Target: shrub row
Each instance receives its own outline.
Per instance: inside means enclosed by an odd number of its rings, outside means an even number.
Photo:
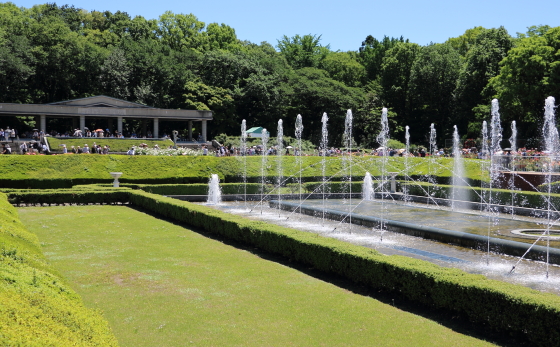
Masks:
[[[509,205],[530,208],[542,208],[547,206],[548,195],[539,192],[525,191],[515,191],[504,189],[493,189],[477,187],[456,187],[460,192],[460,196],[467,201],[476,202],[481,202],[485,203],[489,201],[494,204]],[[453,186],[449,185],[435,185],[427,183],[418,183],[401,182],[401,190],[407,190],[410,195],[429,196],[436,198],[450,199],[453,195],[452,190]],[[554,206],[560,206],[560,194],[550,194],[550,203]]]
[[[353,193],[358,193],[362,192],[363,188],[363,181],[352,181],[351,185],[347,182],[329,182],[325,184],[325,192],[334,193],[349,193],[350,191]],[[309,193],[322,193],[322,182],[309,182],[303,184],[304,189]],[[379,192],[379,186],[382,184],[378,182],[373,182],[374,189]],[[390,182],[385,182],[385,190],[389,189]]]
[[[58,273],[47,264],[36,236],[28,232],[19,220],[16,210],[8,202],[5,195],[0,193],[0,346],[117,346],[117,342],[106,321],[99,312],[86,308],[79,297],[64,281]]]
[[[116,190],[96,191],[88,190],[46,191],[34,191],[20,192],[16,191],[8,193],[8,199],[10,203],[14,205],[31,204],[46,204],[50,205],[55,204],[63,204],[67,203],[74,204],[80,204],[99,203],[104,204],[127,203],[129,200],[129,189],[125,189],[123,190]]]

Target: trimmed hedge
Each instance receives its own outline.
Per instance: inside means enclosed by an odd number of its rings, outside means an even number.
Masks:
[[[129,189],[126,189],[117,191],[113,190],[102,191],[80,190],[58,191],[39,191],[35,192],[31,191],[25,192],[16,192],[16,191],[8,193],[8,199],[10,203],[15,205],[28,204],[46,204],[50,205],[55,204],[63,204],[67,203],[74,204],[94,204],[99,203],[104,204],[127,203],[129,200]]]
[[[548,196],[540,192],[524,191],[514,191],[506,189],[492,189],[491,204],[511,205],[513,200],[513,205],[518,207],[535,208],[546,208]],[[450,199],[452,196],[452,190],[453,186],[449,185],[435,185],[420,182],[418,183],[400,182],[401,190],[408,189],[408,194],[422,196],[430,196],[436,198]],[[476,202],[486,201],[489,197],[490,189],[478,187],[456,187],[464,193],[462,195],[467,201]],[[550,194],[550,203],[555,206],[560,206],[560,194]]]
[[[328,182],[325,184],[326,192],[331,193],[349,193],[350,191],[349,184],[346,182]],[[322,182],[310,182],[302,184],[307,193],[322,193]],[[358,193],[362,192],[363,188],[363,181],[353,181],[351,184],[351,191],[354,193]],[[380,182],[373,182],[374,189],[376,189],[376,192],[379,191]],[[390,187],[390,181],[385,183],[385,191]]]
[[[118,346],[117,340],[100,312],[86,308],[79,297],[64,281],[58,273],[47,264],[36,236],[28,232],[19,220],[16,209],[9,205],[5,195],[0,193],[0,346]]]
[[[489,279],[481,275],[469,274],[460,270],[441,267],[425,261],[399,256],[385,256],[371,249],[297,230],[251,220],[207,207],[173,199],[141,191],[113,192],[124,202],[129,202],[163,217],[172,219],[261,249],[267,252],[281,255],[323,271],[340,275],[371,288],[399,293],[408,299],[430,306],[466,315],[471,321],[485,325],[499,332],[522,334],[534,345],[560,345],[560,332],[557,328],[560,324],[560,296],[544,293],[521,286]],[[83,192],[92,197],[102,197],[94,192]],[[62,197],[69,198],[69,195],[61,193]]]

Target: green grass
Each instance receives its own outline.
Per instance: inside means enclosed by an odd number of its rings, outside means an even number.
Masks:
[[[79,146],[83,148],[84,144],[88,144],[91,149],[94,142],[99,145],[103,146],[108,145],[112,152],[126,152],[133,146],[137,146],[143,143],[145,143],[152,147],[156,144],[161,148],[166,148],[173,144],[173,140],[161,140],[139,139],[129,139],[107,138],[71,138],[63,139],[47,137],[51,150],[62,153],[62,149],[61,145],[65,143],[70,153],[71,146]]]
[[[253,254],[205,237],[192,231],[123,206],[91,206],[67,206],[19,209],[20,217],[30,231],[37,234],[47,258],[65,277],[82,297],[88,306],[102,309],[122,346],[236,346],[359,346],[368,345],[391,346],[466,346],[487,345],[482,341],[457,333],[432,321],[400,310],[368,297],[357,294]]]
[[[211,156],[138,156],[116,155],[82,155],[30,156],[12,155],[10,156],[0,156],[0,177],[5,180],[42,179],[64,178],[69,179],[89,179],[110,178],[109,172],[116,171],[123,172],[122,182],[138,180],[166,180],[184,177],[190,178],[192,182],[206,183],[213,172],[219,174],[224,182],[238,182],[242,180],[245,159],[241,157],[231,157],[219,158]],[[408,158],[409,170],[405,170],[406,158],[395,157],[387,159],[386,170],[399,172],[399,178],[405,175],[421,178],[428,173],[444,178],[450,178],[453,166],[453,158],[439,158],[434,161],[424,158]],[[380,157],[354,157],[352,164],[352,172],[355,179],[363,178],[366,172],[379,176],[383,170],[383,163]],[[322,176],[321,157],[302,157],[302,175],[304,181],[320,181]],[[488,171],[480,168],[487,160],[465,160],[465,171],[468,178],[475,181],[488,179]],[[326,158],[326,177],[335,176],[334,180],[340,181],[348,171],[340,157]],[[246,157],[247,168],[246,172],[250,182],[260,182],[262,157]],[[298,179],[300,167],[296,157],[283,157],[283,177]],[[266,163],[265,173],[273,182],[277,173],[277,157],[269,157]],[[159,182],[163,183],[179,183],[177,182]]]

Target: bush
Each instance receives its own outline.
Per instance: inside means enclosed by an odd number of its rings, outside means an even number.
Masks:
[[[509,205],[513,204],[513,206],[539,209],[546,207],[548,196],[540,192],[524,191],[515,191],[504,189],[492,189],[477,187],[456,187],[464,192],[463,196],[469,201],[474,202],[486,202],[490,197],[490,192],[492,193],[491,204]],[[452,196],[452,190],[453,186],[449,185],[434,185],[427,183],[419,182],[413,183],[405,182],[401,182],[401,189],[408,189],[408,193],[412,195],[425,196],[430,196],[436,198],[450,199]],[[550,199],[550,203],[554,206],[560,206],[560,194],[551,194]]]

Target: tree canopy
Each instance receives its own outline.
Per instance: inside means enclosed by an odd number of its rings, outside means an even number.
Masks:
[[[382,107],[389,108],[391,137],[404,142],[404,126],[411,126],[411,142],[426,146],[430,124],[435,122],[439,136],[438,141],[442,145],[456,123],[464,137],[479,136],[482,121],[490,119],[491,98],[498,98],[504,122],[517,121],[520,139],[537,136],[545,98],[550,95],[560,98],[560,28],[537,24],[512,38],[504,28],[473,27],[441,44],[418,45],[405,38],[367,35],[354,51],[333,51],[320,35],[282,36],[274,46],[266,42],[258,44],[240,40],[233,28],[223,23],[204,23],[193,14],[163,12],[157,19],[133,18],[124,11],[89,11],[72,6],[49,3],[26,8],[8,2],[0,4],[0,102],[31,103],[46,103],[101,94],[162,108],[192,108],[213,110],[215,119],[208,127],[210,137],[223,133],[237,136],[242,118],[250,125],[275,129],[278,119],[284,119],[285,129],[292,129],[298,113],[303,116],[305,127],[303,137],[318,144],[321,115],[328,112],[332,146],[341,146],[346,110],[352,109],[355,121],[355,138],[359,146],[375,147]]]

